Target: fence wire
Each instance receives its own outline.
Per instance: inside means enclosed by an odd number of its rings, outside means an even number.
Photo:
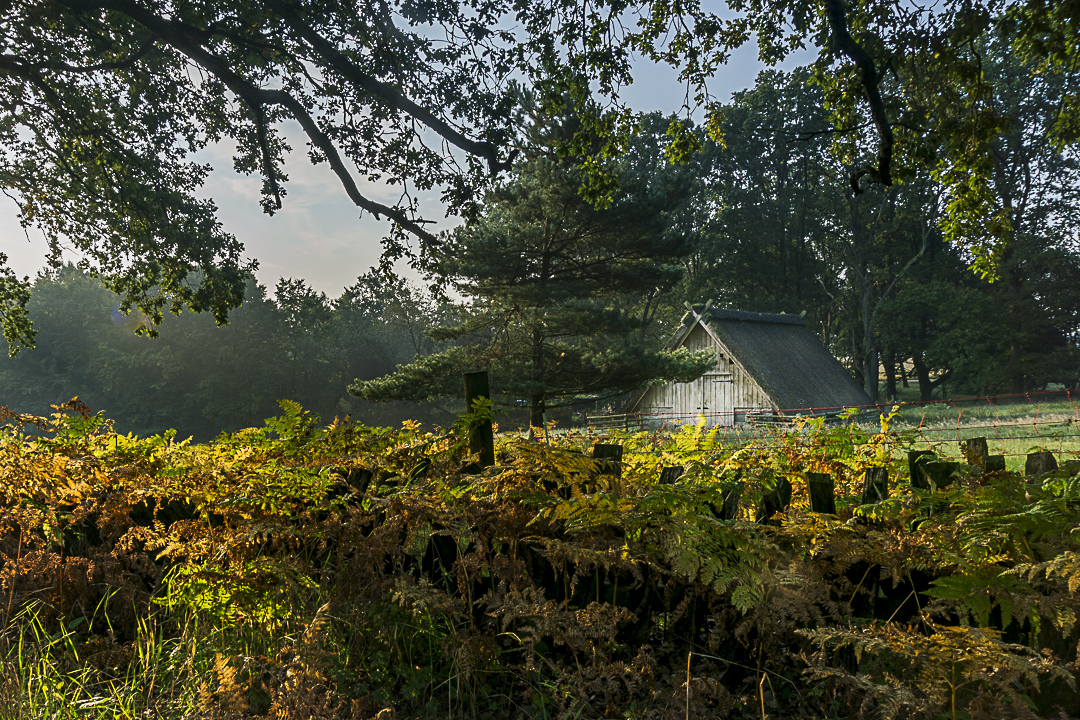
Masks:
[[[763,450],[789,449],[792,434],[807,436],[807,441],[823,451],[865,442],[867,435],[879,432],[883,417],[888,417],[891,430],[898,431],[903,445],[910,449],[937,449],[946,454],[961,454],[955,443],[973,438],[985,438],[991,454],[1022,458],[1032,452],[1053,452],[1080,457],[1080,389],[1064,389],[1029,393],[843,407],[792,408],[777,410],[744,409],[726,412],[680,413],[549,413],[547,429],[534,429],[534,437],[543,440],[545,431],[551,439],[568,432],[598,437],[620,431],[647,431],[658,439],[678,432],[684,425],[702,425],[710,434],[714,443],[725,448],[752,445]],[[505,414],[499,421],[507,427],[528,427],[529,415],[514,417]],[[832,431],[811,436],[818,420]],[[847,427],[848,437],[838,437]]]

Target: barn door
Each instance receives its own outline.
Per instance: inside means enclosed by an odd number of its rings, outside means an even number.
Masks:
[[[709,426],[720,425],[729,426],[733,424],[732,407],[733,409],[732,374],[726,371],[712,370],[703,375],[697,382],[698,395],[700,399],[698,411],[705,415]]]

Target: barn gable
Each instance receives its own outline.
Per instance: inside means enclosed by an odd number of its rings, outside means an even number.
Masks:
[[[682,327],[666,345],[670,348],[684,346],[693,351],[712,349],[717,353],[718,366],[692,383],[669,383],[648,388],[631,401],[628,411],[668,417],[674,421],[686,421],[700,413],[715,417],[715,422],[726,425],[741,421],[748,412],[814,408],[839,408],[870,404],[870,399],[848,373],[806,326],[804,320],[797,316],[723,310],[698,307],[684,319]]]
[[[706,319],[710,328],[762,387],[778,409],[839,408],[871,404],[871,400],[846,370],[807,327],[804,320],[797,316],[710,309]]]
[[[719,424],[729,425],[742,419],[746,412],[773,408],[766,393],[737,358],[705,324],[697,324],[684,329],[674,347],[684,346],[694,352],[711,349],[716,353],[717,365],[700,378],[689,383],[668,383],[650,387],[632,403],[631,411],[661,416],[667,421],[678,422],[691,421],[700,412],[714,417]]]

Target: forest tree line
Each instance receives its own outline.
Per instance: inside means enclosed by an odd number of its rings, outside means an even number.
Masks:
[[[661,377],[683,380],[704,370],[703,358],[659,352],[690,301],[749,311],[799,313],[876,400],[891,400],[910,380],[922,397],[1019,392],[1078,383],[1080,314],[1080,185],[1075,154],[1054,144],[1050,132],[1068,73],[1032,78],[1023,67],[990,45],[985,66],[997,101],[1013,122],[996,143],[990,191],[1006,213],[1008,241],[993,248],[993,276],[975,274],[971,252],[946,240],[941,178],[913,170],[889,187],[878,184],[855,194],[848,179],[862,156],[833,126],[809,70],[768,71],[724,108],[721,133],[695,128],[686,162],[673,162],[666,144],[670,118],[643,115],[628,149],[610,166],[620,184],[606,208],[583,201],[581,169],[558,152],[559,140],[573,136],[575,117],[534,117],[530,144],[503,185],[488,195],[475,216],[448,236],[429,266],[428,288],[371,271],[334,299],[295,279],[282,279],[272,293],[250,278],[243,303],[223,329],[203,315],[166,316],[156,340],[134,336],[142,317],[118,313],[120,300],[75,267],[54,268],[38,276],[30,309],[38,333],[37,348],[0,363],[0,404],[37,414],[75,394],[116,420],[120,429],[147,433],[173,427],[202,439],[221,431],[250,426],[275,413],[277,399],[293,399],[326,418],[348,414],[375,425],[413,417],[430,422],[451,422],[462,371],[487,367],[502,407],[521,414],[588,403],[614,404],[630,384]],[[422,399],[423,405],[378,402]]]

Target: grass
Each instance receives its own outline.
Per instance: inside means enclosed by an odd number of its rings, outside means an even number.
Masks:
[[[0,718],[7,720],[26,718],[132,718],[149,713],[160,717],[174,714],[179,708],[185,678],[198,664],[192,656],[195,645],[183,636],[168,640],[164,639],[155,614],[138,618],[138,633],[134,640],[122,645],[95,637],[99,641],[92,644],[81,641],[77,629],[84,617],[66,623],[62,629],[50,634],[40,616],[40,605],[27,605],[12,621],[0,644]]]
[[[986,438],[990,454],[1004,454],[1008,471],[1023,472],[1027,453],[1050,451],[1060,456],[1062,460],[1080,456],[1080,433],[1077,429],[1080,406],[1070,400],[1051,395],[1044,400],[1037,395],[1031,397],[989,398],[962,399],[929,403],[901,404],[893,426],[899,430],[906,430],[913,434],[912,449],[928,448],[949,459],[961,459],[960,441],[980,437]]]
[[[905,391],[912,399],[904,398],[896,404],[898,414],[893,421],[894,429],[908,431],[911,448],[896,448],[895,460],[905,459],[906,449],[930,449],[943,458],[962,459],[959,441],[980,437],[986,437],[990,454],[1004,454],[1008,471],[1023,473],[1028,453],[1047,451],[1060,455],[1062,460],[1080,457],[1080,403],[1067,399],[1056,393],[918,402],[918,385],[914,383]],[[736,446],[770,437],[779,429],[797,431],[796,423],[789,422],[782,425],[763,422],[742,424],[720,430],[718,441]],[[879,426],[878,413],[871,411],[855,418],[857,426],[868,432],[875,432]],[[552,436],[579,432],[589,437],[604,436],[613,431],[603,427],[580,430],[551,430]],[[661,428],[661,436],[676,432],[674,427]]]

